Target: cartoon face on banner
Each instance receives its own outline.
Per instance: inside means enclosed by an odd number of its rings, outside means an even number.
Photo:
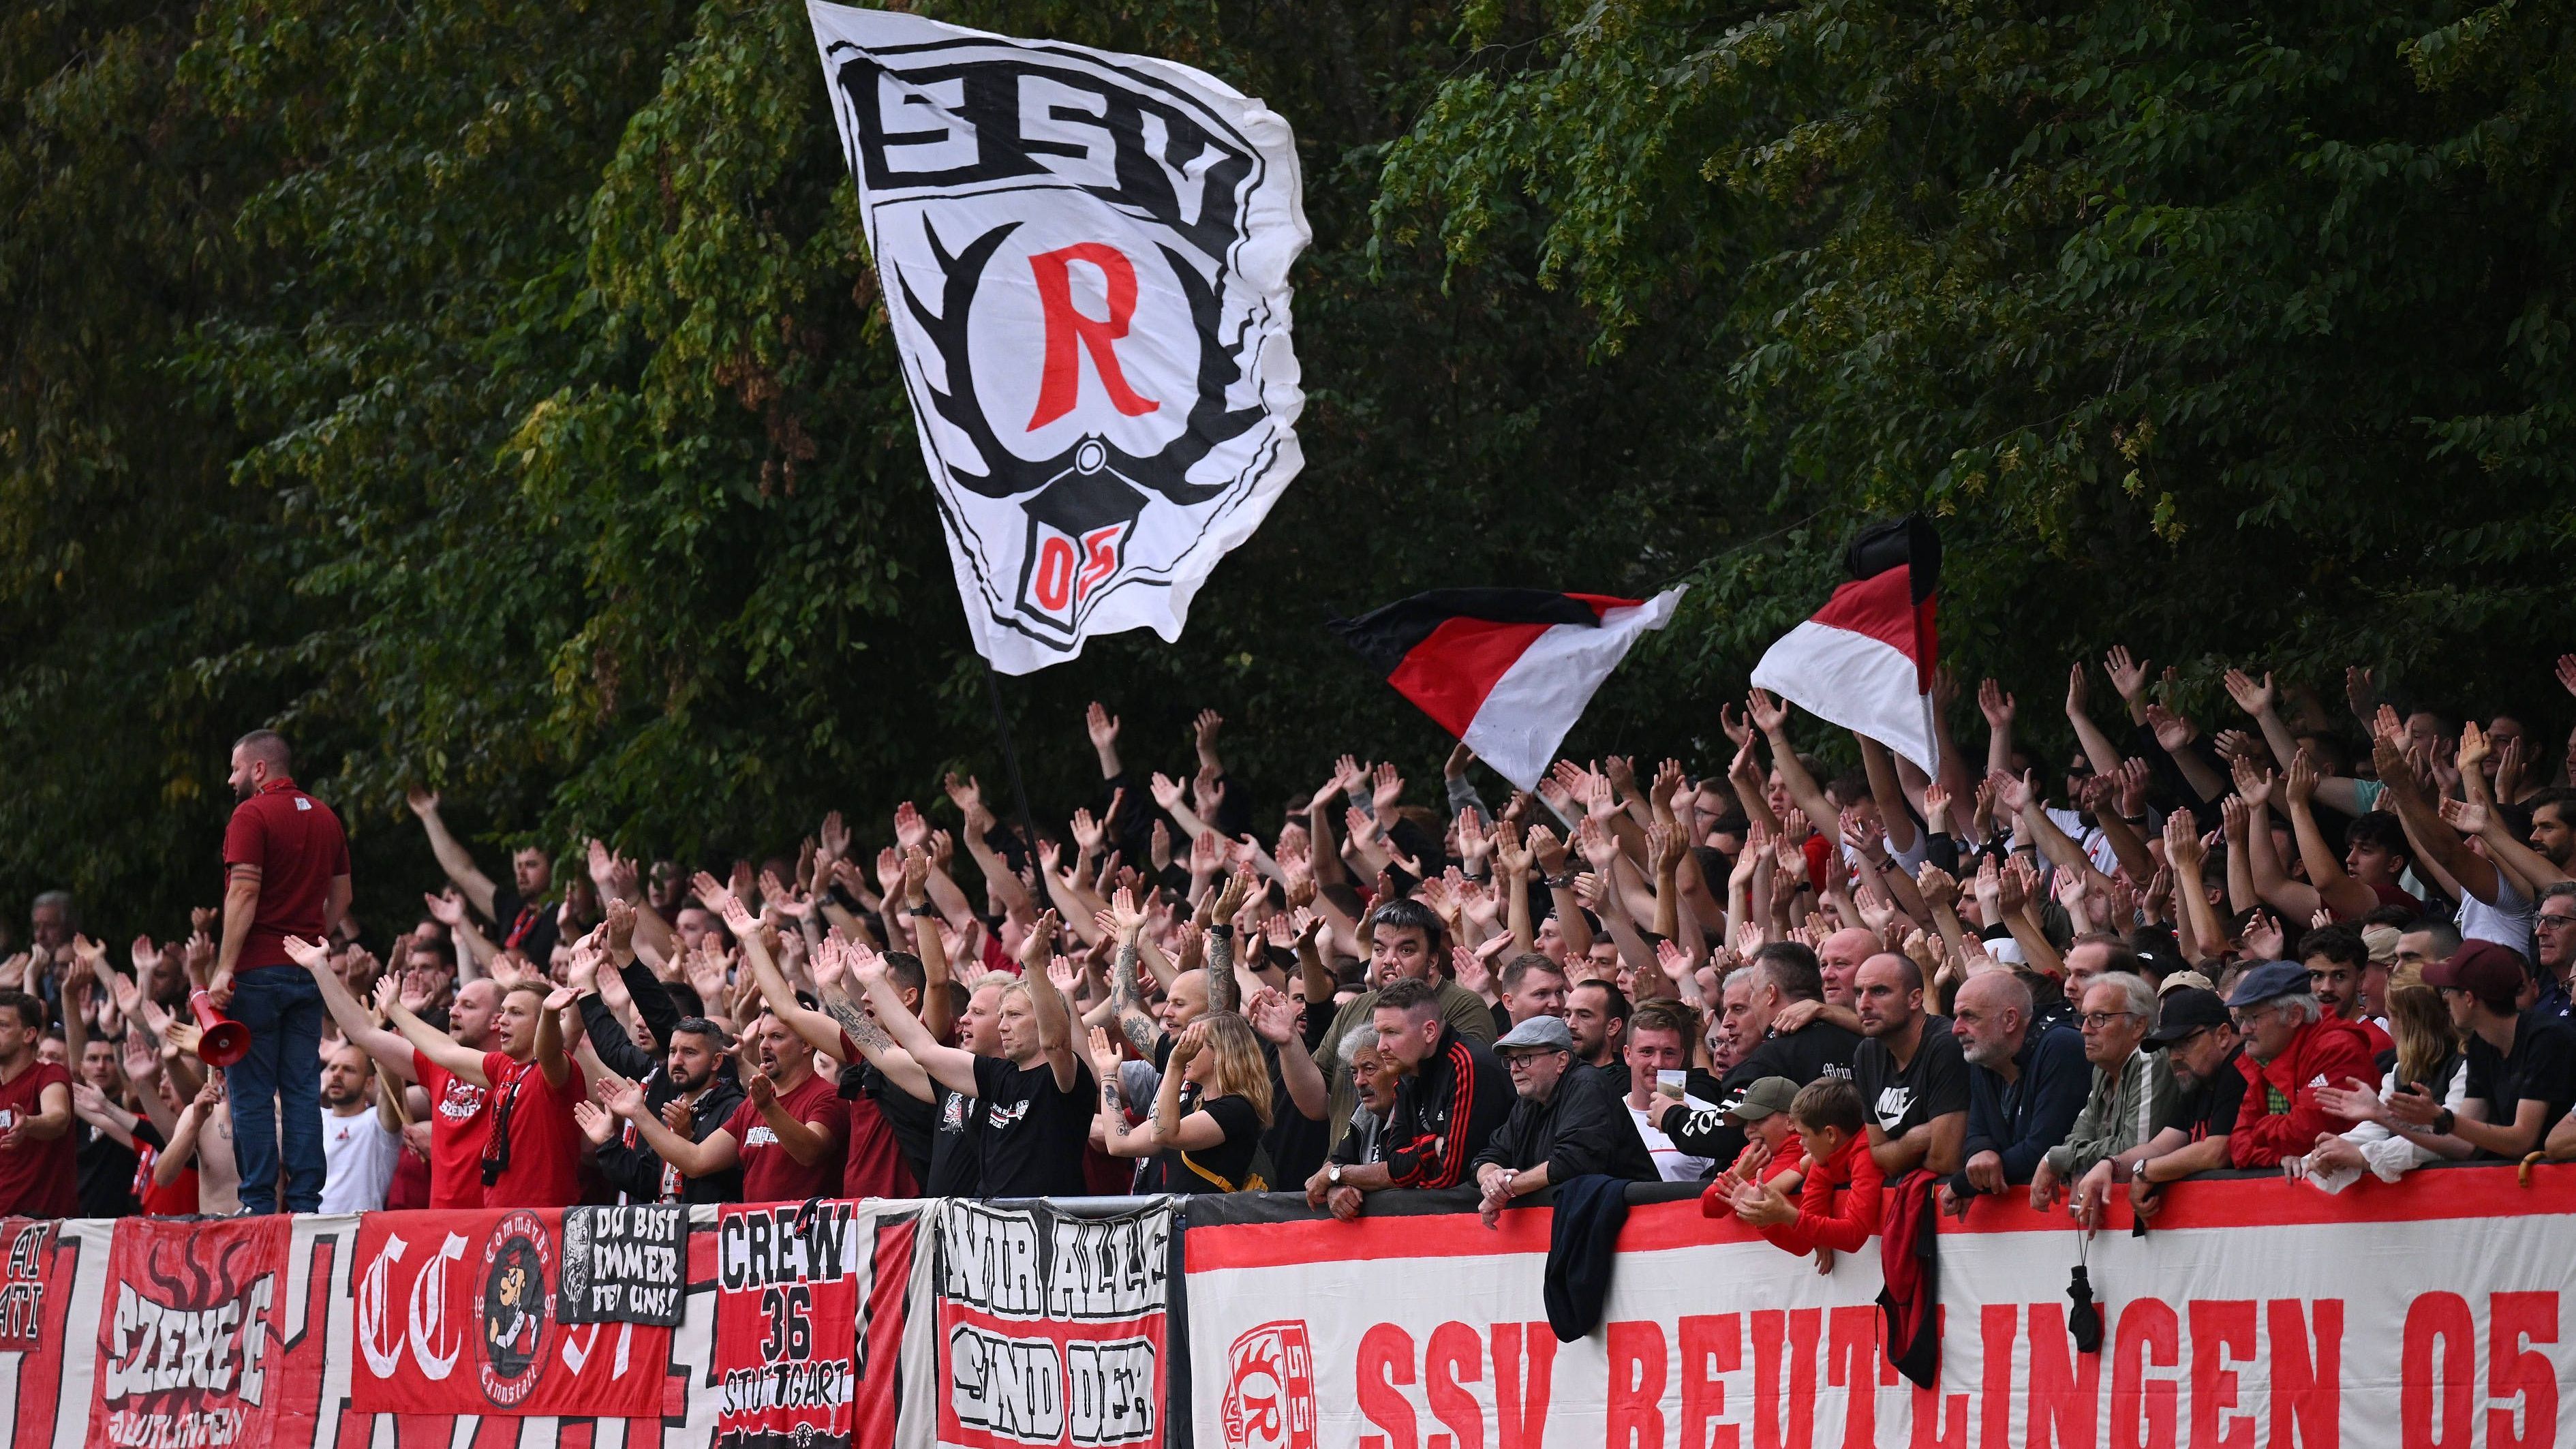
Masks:
[[[561,1210],[368,1215],[361,1223],[354,1257],[352,1334],[357,1350],[351,1401],[362,1412],[632,1417],[659,1414],[671,1329],[629,1322],[567,1325],[560,1316]]]
[[[267,1444],[280,1390],[275,1374],[290,1225],[284,1218],[156,1228],[137,1219],[120,1223],[110,1246],[111,1268],[97,1339],[97,1393],[90,1426],[93,1443],[120,1446]]]
[[[815,5],[814,21],[970,619],[987,658],[1014,674],[1073,656],[1086,634],[1147,625],[1176,637],[1189,597],[1221,554],[1249,533],[1300,464],[1292,426],[1303,402],[1288,338],[1287,265],[1306,241],[1292,144],[1283,121],[1208,77],[1162,62],[988,36],[906,16]]]

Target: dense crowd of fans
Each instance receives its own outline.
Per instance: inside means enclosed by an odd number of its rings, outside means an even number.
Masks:
[[[1218,716],[1200,715],[1188,774],[1131,771],[1117,718],[1090,708],[1100,794],[1057,830],[1002,820],[973,779],[948,778],[944,825],[908,802],[866,843],[834,812],[798,848],[715,875],[585,842],[568,869],[534,846],[489,876],[423,792],[409,800],[448,879],[410,930],[369,940],[354,918],[337,817],[293,784],[285,742],[262,731],[236,747],[226,898],[171,944],[140,937],[114,960],[61,891],[34,900],[31,941],[0,964],[0,1213],[86,1216],[931,1195],[996,1197],[1291,1190],[1347,1219],[1383,1189],[1473,1188],[1489,1222],[1515,1199],[1585,1178],[1707,1182],[1701,1202],[1800,1254],[1852,1251],[1877,1230],[1885,1184],[1932,1184],[1943,1212],[2006,1193],[2095,1222],[2115,1192],[2151,1216],[2165,1183],[2212,1169],[2275,1169],[2330,1193],[2439,1160],[2575,1157],[2576,793],[2523,720],[2397,708],[2355,669],[2337,707],[2232,671],[2243,726],[2208,734],[2164,704],[2144,662],[2113,649],[2104,670],[2125,715],[2125,746],[2092,715],[2087,666],[2072,669],[2063,708],[2081,747],[2054,781],[2016,745],[2014,697],[1982,685],[1983,758],[1946,739],[1934,776],[1859,737],[1860,770],[1826,780],[1770,697],[1719,712],[1735,753],[1715,775],[1610,757],[1489,803],[1471,754],[1453,753],[1437,796],[1350,757],[1268,821],[1223,764]],[[213,1008],[251,1028],[249,1054],[210,1068]]]

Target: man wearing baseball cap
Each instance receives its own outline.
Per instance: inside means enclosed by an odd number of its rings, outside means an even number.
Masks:
[[[1563,1017],[1543,1013],[1525,1018],[1494,1044],[1508,1068],[1518,1096],[1510,1115],[1474,1160],[1473,1171],[1483,1193],[1480,1210],[1489,1228],[1495,1225],[1501,1208],[1514,1199],[1582,1175],[1605,1175],[1637,1181],[1660,1180],[1653,1158],[1632,1126],[1623,1101],[1606,1076],[1595,1070],[1575,1070],[1574,1041]]]
[[[2343,1088],[2353,1080],[2375,1080],[2377,1072],[2370,1040],[2355,1023],[2324,1017],[2303,964],[2276,960],[2252,968],[2240,978],[2227,1003],[2245,1047],[2237,1065],[2248,1084],[2229,1143],[2230,1162],[2237,1168],[2269,1168],[2311,1149],[2320,1135],[2340,1131],[2346,1123],[2326,1111],[2316,1095],[2320,1088]]]
[[[2238,1065],[2242,1049],[2225,1001],[2206,986],[2183,985],[2164,992],[2159,998],[2158,1023],[2142,1042],[2146,1050],[2163,1052],[2180,1092],[2154,1123],[2154,1134],[2129,1178],[2132,1207],[2143,1217],[2153,1218],[2163,1185],[2198,1172],[2226,1169],[2230,1163],[2229,1142],[2248,1084]]]
[[[2440,993],[2462,1038],[2467,1070],[2465,1098],[2456,1114],[2417,1086],[2391,1095],[2387,1110],[2399,1121],[2456,1137],[2487,1157],[2517,1158],[2542,1146],[2543,1136],[2576,1103],[2576,1028],[2542,1009],[2517,1010],[2516,1003],[2529,977],[2519,954],[2489,941],[2469,940],[2452,955],[2425,968],[2422,980]]]

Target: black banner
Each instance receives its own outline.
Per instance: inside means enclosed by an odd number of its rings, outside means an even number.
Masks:
[[[560,1321],[569,1324],[624,1322],[676,1327],[682,1322],[686,1285],[687,1206],[639,1204],[613,1207],[564,1209],[562,1224],[563,1261],[560,1271]]]

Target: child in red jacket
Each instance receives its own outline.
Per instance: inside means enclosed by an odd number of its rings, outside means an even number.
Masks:
[[[1868,1150],[1866,1106],[1851,1081],[1828,1076],[1800,1090],[1789,1111],[1805,1150],[1799,1201],[1794,1206],[1780,1188],[1768,1182],[1745,1183],[1735,1192],[1736,1217],[1760,1230],[1774,1244],[1793,1253],[1816,1252],[1820,1272],[1830,1271],[1833,1253],[1858,1251],[1879,1229],[1883,1175]]]

